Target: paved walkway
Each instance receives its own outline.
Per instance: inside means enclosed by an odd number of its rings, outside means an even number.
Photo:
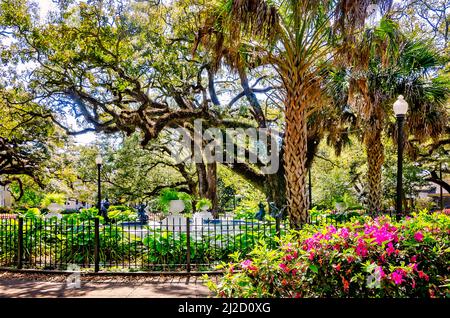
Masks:
[[[22,277],[16,277],[9,273],[6,275],[0,273],[0,298],[47,298],[64,297],[111,298],[185,298],[208,297],[212,295],[200,277],[172,277],[130,278],[116,277],[106,278],[102,277],[97,281],[91,277],[81,277],[81,284],[80,288],[68,288],[66,277],[33,279],[27,279],[25,274],[21,274]]]

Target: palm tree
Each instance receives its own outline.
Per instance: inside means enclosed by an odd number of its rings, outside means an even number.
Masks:
[[[308,196],[306,195],[308,118],[327,103],[324,92],[324,71],[328,66],[337,45],[344,52],[351,55],[358,50],[348,44],[354,41],[358,30],[363,26],[369,1],[301,0],[275,1],[261,0],[218,0],[208,13],[205,26],[199,33],[199,39],[213,50],[213,59],[217,68],[222,58],[235,69],[239,69],[240,63],[244,63],[253,67],[264,65],[272,65],[283,82],[285,126],[284,153],[284,162],[286,185],[286,195],[291,226],[297,227],[308,221]],[[378,3],[384,3],[390,1],[374,1]]]
[[[366,148],[368,168],[367,172],[368,192],[368,208],[373,211],[379,211],[382,207],[382,189],[381,180],[384,157],[383,130],[396,139],[395,122],[388,119],[393,117],[392,105],[398,95],[404,95],[410,106],[406,121],[405,130],[410,132],[417,139],[423,141],[429,138],[437,139],[443,132],[447,119],[444,105],[449,94],[448,83],[438,76],[438,72],[443,67],[445,62],[431,44],[420,40],[409,39],[399,34],[395,24],[383,19],[380,26],[368,32],[366,45],[370,52],[368,70],[361,72],[346,71],[345,79],[341,77],[347,84],[348,103],[357,115],[357,124],[362,130],[361,138]]]

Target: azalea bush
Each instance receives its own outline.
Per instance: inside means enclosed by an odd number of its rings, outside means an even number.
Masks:
[[[246,259],[236,258],[234,262],[220,265],[226,272],[217,284],[209,280],[208,285],[219,297],[450,297],[449,281],[450,253],[450,217],[443,213],[429,214],[422,212],[397,223],[387,217],[356,219],[336,227],[331,225],[319,227],[307,226],[302,230],[282,238],[279,249],[270,248],[262,243],[252,251]]]
[[[136,221],[138,217],[136,211],[132,208],[125,206],[110,206],[108,210],[108,218],[113,221],[111,222],[132,221]]]

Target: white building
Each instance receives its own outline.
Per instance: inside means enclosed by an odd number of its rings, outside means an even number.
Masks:
[[[70,210],[77,210],[81,208],[90,208],[92,205],[85,202],[79,201],[78,199],[70,198],[68,199],[67,199],[64,205],[64,208]]]
[[[0,186],[0,207],[11,207],[13,202],[13,199],[11,194],[8,190],[8,187],[6,186]]]

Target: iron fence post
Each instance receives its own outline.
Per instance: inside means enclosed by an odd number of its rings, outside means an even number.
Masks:
[[[190,238],[190,218],[188,217],[186,217],[186,236],[187,254],[187,272],[190,272],[191,270],[191,261]]]
[[[276,229],[276,234],[279,239],[281,237],[280,224],[280,217],[276,217],[276,225],[275,223]]]
[[[99,251],[100,247],[99,228],[99,218],[95,218],[94,221],[94,254],[95,272],[99,272]]]
[[[17,267],[18,269],[22,269],[23,261],[23,219],[24,218],[20,217],[18,219],[18,242],[17,261]]]

